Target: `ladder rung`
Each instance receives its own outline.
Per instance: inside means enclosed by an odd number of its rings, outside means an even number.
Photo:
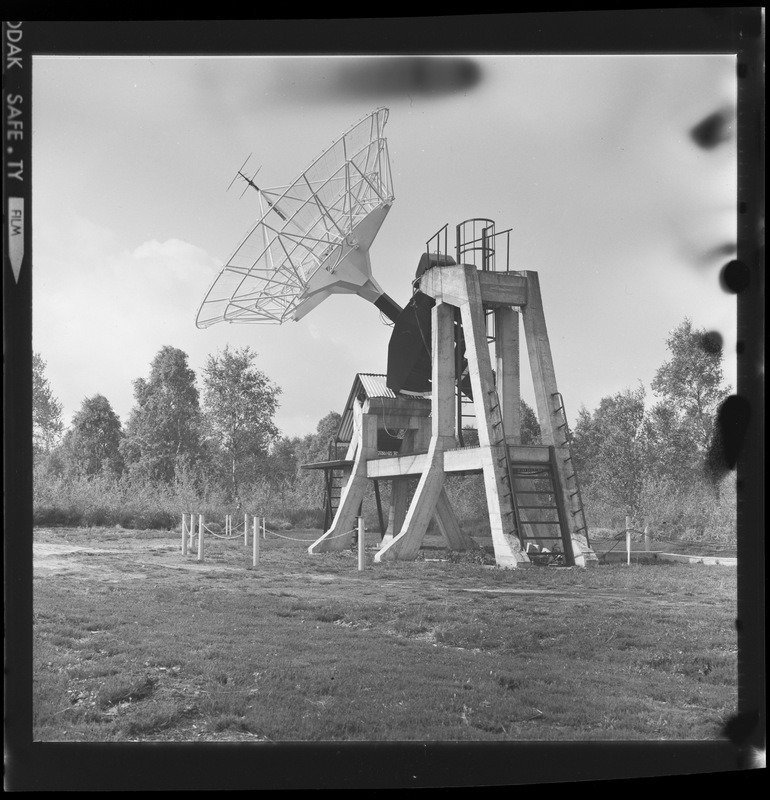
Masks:
[[[532,480],[537,479],[544,479],[539,476],[545,476],[550,477],[550,471],[545,469],[534,472],[529,472],[525,473],[519,472],[514,473],[516,478],[523,480],[528,479]],[[521,469],[521,462],[514,462],[514,469]]]

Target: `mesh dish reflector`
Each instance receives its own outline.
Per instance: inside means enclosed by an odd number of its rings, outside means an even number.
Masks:
[[[380,107],[354,125],[326,150],[287,188],[259,190],[261,217],[233,253],[212,285],[198,310],[196,325],[202,329],[218,322],[245,323],[281,323],[307,313],[297,309],[302,302],[308,311],[329,294],[337,292],[361,294],[369,299],[382,292],[372,278],[368,255],[368,249],[394,199],[386,139],[383,133],[389,110]]]

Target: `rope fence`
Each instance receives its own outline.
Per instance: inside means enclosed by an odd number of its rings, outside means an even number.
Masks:
[[[225,534],[220,534],[206,523],[204,514],[182,514],[182,555],[186,555],[197,547],[197,560],[202,563],[204,556],[204,542],[206,532],[216,539],[227,541],[240,538],[242,528],[244,546],[248,546],[248,537],[251,528],[252,537],[253,567],[259,564],[259,541],[267,539],[268,534],[277,539],[306,544],[312,540],[288,535],[266,528],[266,517],[252,516],[250,526],[248,513],[243,516],[243,521],[234,525],[232,515],[225,515]],[[648,527],[641,531],[631,525],[631,517],[626,517],[626,529],[613,533],[611,539],[615,542],[610,548],[599,556],[599,560],[604,559],[626,540],[627,564],[631,564],[631,541],[634,536],[638,542],[643,537],[645,552],[649,552],[651,543],[676,545],[684,543],[658,538],[650,533]],[[365,526],[363,518],[359,518],[357,527],[325,537],[327,541],[358,533],[359,570],[364,569]],[[686,542],[710,549],[717,555],[719,551],[735,549],[728,544],[713,542]]]
[[[626,528],[613,534],[612,539],[616,542],[600,558],[604,558],[616,548],[625,539],[627,552],[627,563],[631,564],[631,541],[634,536],[636,541],[644,540],[644,552],[650,552],[651,543],[670,545],[674,548],[684,545],[695,545],[699,548],[709,549],[714,555],[722,551],[731,551],[735,549],[735,545],[715,542],[663,539],[651,534],[647,526],[641,531],[632,526],[630,517],[626,517]]]
[[[736,545],[722,542],[712,541],[686,539],[667,539],[659,536],[646,530],[642,531],[631,527],[628,531],[635,538],[636,541],[640,541],[640,537],[645,537],[652,543],[662,544],[676,546],[685,544],[717,550],[735,550]],[[626,535],[626,530],[614,531],[611,539],[622,541]]]
[[[308,539],[292,537],[280,534],[267,528],[266,532],[278,538],[290,541],[305,542],[305,543],[309,541]],[[349,535],[349,534],[357,532],[358,528],[355,528],[350,530],[330,536],[326,536],[326,540],[334,539]]]
[[[243,544],[248,547],[249,525],[249,514],[244,515],[243,522],[233,526],[232,515],[225,515],[225,534],[218,533],[206,524],[204,514],[182,513],[182,536],[181,551],[183,556],[193,552],[197,544],[197,560],[201,563],[204,559],[204,548],[205,534],[209,534],[214,538],[225,541],[241,538],[241,534],[234,532],[243,529]],[[252,540],[252,562],[255,567],[259,564],[260,539],[265,540],[268,534],[279,539],[307,544],[312,540],[284,535],[266,528],[266,518],[253,515],[251,524]],[[348,536],[353,533],[358,533],[359,569],[363,569],[362,562],[364,535],[364,521],[360,517],[358,527],[327,537],[327,540]]]

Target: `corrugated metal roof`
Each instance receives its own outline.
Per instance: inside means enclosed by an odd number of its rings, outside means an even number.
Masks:
[[[383,374],[369,373],[358,373],[355,378],[343,412],[337,435],[337,442],[350,442],[353,434],[353,406],[357,399],[361,401],[376,398],[389,398],[396,399],[396,394],[386,386],[387,376]]]
[[[342,414],[340,423],[337,434],[337,441],[342,442],[351,442],[354,424],[353,421],[353,405],[358,400],[363,401],[366,396],[372,396],[367,393],[362,380],[362,374],[368,379],[367,382],[373,390],[376,390],[378,384],[387,391],[389,391],[385,385],[385,376],[376,374],[358,373],[355,378],[344,408]]]
[[[362,387],[368,398],[381,397],[396,398],[395,393],[387,387],[386,382],[387,375],[367,373],[359,373],[356,377],[360,382]]]

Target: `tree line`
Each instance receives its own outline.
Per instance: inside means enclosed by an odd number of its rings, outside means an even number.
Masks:
[[[35,472],[35,513],[37,522],[78,521],[76,496],[91,496],[89,519],[115,517],[99,505],[99,498],[114,497],[113,507],[139,502],[164,506],[160,519],[173,524],[179,513],[206,506],[266,513],[287,524],[321,525],[324,489],[322,472],[303,470],[300,465],[329,459],[329,442],[337,432],[341,414],[333,411],[320,420],[314,433],[301,437],[282,436],[274,422],[281,391],[257,366],[257,354],[249,348],[223,350],[208,357],[201,373],[201,391],[184,351],[166,345],[154,357],[147,377],[134,380],[134,405],[124,426],[103,394],[86,398],[65,431],[61,407],[45,375],[45,362],[37,352],[33,358],[33,445]],[[671,536],[734,537],[735,486],[707,470],[717,411],[731,389],[723,385],[721,344],[717,340],[685,319],[666,340],[670,358],[657,370],[651,385],[654,401],[650,403],[643,385],[602,398],[594,411],[580,407],[571,442],[590,526],[617,529],[626,514]],[[458,515],[467,520],[484,511],[482,482],[462,487],[457,483]],[[522,401],[522,441],[539,443],[540,431],[534,411]],[[55,508],[68,503],[71,513],[65,521]]]
[[[670,356],[656,372],[651,384],[654,402],[649,403],[645,387],[641,384],[601,399],[593,413],[581,407],[573,434],[573,451],[587,509],[595,524],[618,528],[628,514],[640,525],[649,523],[659,535],[675,537],[686,535],[696,538],[734,539],[736,505],[734,476],[728,478],[714,466],[713,450],[719,445],[715,432],[718,410],[732,390],[724,384],[721,341],[718,335],[694,328],[687,318],[669,334],[666,344]]]

